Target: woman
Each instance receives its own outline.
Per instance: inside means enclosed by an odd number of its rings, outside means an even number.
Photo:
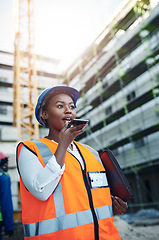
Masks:
[[[66,86],[57,86],[45,90],[39,97],[35,111],[36,118],[41,125],[49,127],[49,135],[37,141],[26,141],[18,144],[17,151],[17,163],[20,176],[20,185],[22,204],[22,218],[24,233],[24,239],[35,239],[44,240],[49,239],[68,240],[91,240],[120,239],[119,233],[113,223],[112,201],[108,185],[105,171],[98,154],[95,150],[88,146],[79,143],[74,140],[76,136],[84,131],[86,125],[75,126],[68,128],[69,122],[76,117],[75,107],[79,94],[76,89]],[[114,211],[117,213],[122,213],[127,209],[127,204],[117,197],[113,197]]]

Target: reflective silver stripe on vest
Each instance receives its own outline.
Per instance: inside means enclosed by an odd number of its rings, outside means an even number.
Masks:
[[[63,198],[61,186],[61,182],[59,182],[53,194],[54,201],[55,205],[56,212],[56,216],[59,217],[63,215],[65,215],[65,211],[64,206]],[[51,151],[47,145],[42,142],[38,140],[33,140],[32,143],[33,141],[36,145],[43,159],[45,165],[46,165],[48,161],[53,155]]]
[[[52,156],[53,155],[51,151],[47,145],[42,142],[38,140],[32,140],[33,143],[35,143],[43,159],[45,165],[46,165],[48,161]]]
[[[62,190],[61,186],[61,182],[59,182],[53,194],[54,201],[56,213],[56,216],[59,217],[65,215],[64,203],[63,198]]]
[[[93,223],[93,219],[91,210],[87,210],[85,211],[74,213],[68,214],[63,216],[52,219],[47,220],[38,222],[39,223],[28,224],[24,225],[24,236],[27,237],[33,237],[39,235],[47,234],[52,233],[65,229],[72,228],[83,225],[91,223]],[[100,220],[112,217],[113,216],[112,209],[111,205],[107,206],[105,206],[94,209],[97,215],[98,220]]]

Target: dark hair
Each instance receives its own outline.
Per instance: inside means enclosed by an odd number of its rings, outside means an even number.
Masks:
[[[0,166],[2,166],[6,163],[8,163],[8,158],[4,158],[0,160]]]

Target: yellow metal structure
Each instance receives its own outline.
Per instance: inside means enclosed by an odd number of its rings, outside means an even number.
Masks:
[[[26,139],[37,139],[39,134],[38,124],[34,117],[34,110],[35,104],[37,100],[37,90],[36,67],[36,57],[34,51],[34,37],[33,32],[34,34],[33,23],[33,0],[15,0],[15,40],[14,63],[14,81],[13,85],[14,91],[13,112],[13,125],[18,128],[18,141]]]

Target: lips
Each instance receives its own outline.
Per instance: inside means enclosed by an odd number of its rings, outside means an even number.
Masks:
[[[61,120],[70,121],[74,118],[70,117],[66,117]]]

